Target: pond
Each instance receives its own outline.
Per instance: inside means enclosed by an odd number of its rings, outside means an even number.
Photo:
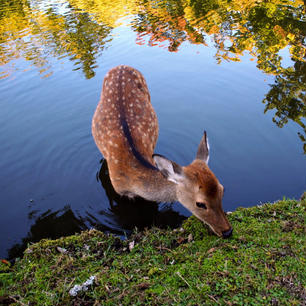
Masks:
[[[118,196],[113,190],[108,177],[107,166],[94,143],[91,133],[91,120],[99,99],[104,76],[110,68],[120,64],[130,65],[141,71],[147,80],[153,106],[157,114],[160,129],[156,152],[164,155],[182,165],[186,165],[193,160],[204,129],[207,131],[211,148],[210,167],[226,188],[223,205],[225,211],[230,211],[240,206],[246,207],[286,197],[298,198],[305,189],[306,115],[305,99],[306,83],[306,25],[304,2],[281,0],[270,2],[258,0],[207,1],[171,0],[154,1],[144,0],[94,0],[90,1],[78,0],[2,0],[0,6],[0,123],[0,210],[0,257],[13,258],[20,255],[28,243],[47,237],[54,238],[92,227],[124,237],[134,228],[178,226],[190,213],[178,203],[168,204],[147,203],[140,200],[132,202]]]

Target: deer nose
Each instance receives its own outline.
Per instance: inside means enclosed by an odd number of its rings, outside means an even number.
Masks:
[[[224,231],[222,233],[223,238],[228,238],[232,235],[233,229],[232,228],[228,229],[230,230]]]

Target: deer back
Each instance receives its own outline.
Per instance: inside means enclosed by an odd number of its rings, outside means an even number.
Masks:
[[[104,79],[103,87],[101,97],[93,118],[92,125],[92,132],[95,142],[102,153],[107,160],[111,179],[115,189],[119,193],[126,188],[126,184],[131,184],[131,180],[136,179],[139,171],[144,167],[148,169],[157,170],[153,164],[152,156],[156,143],[158,135],[158,123],[156,115],[150,101],[150,96],[146,82],[141,73],[132,67],[122,65],[114,68],[109,71]]]

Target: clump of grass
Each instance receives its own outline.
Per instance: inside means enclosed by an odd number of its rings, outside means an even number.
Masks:
[[[1,262],[0,271],[0,304],[9,305],[123,305],[261,305],[305,305],[306,295],[306,201],[284,200],[276,203],[246,209],[240,208],[228,216],[235,231],[232,238],[225,240],[210,234],[202,223],[194,217],[188,219],[179,230],[164,230],[155,228],[141,232],[136,232],[127,240],[123,241],[111,235],[107,235],[95,230],[86,231],[80,234],[55,240],[43,240],[28,247],[22,259],[18,260],[13,267]],[[81,291],[75,296],[69,295],[69,290],[78,284],[83,284],[91,276],[95,277],[94,283],[85,290]]]

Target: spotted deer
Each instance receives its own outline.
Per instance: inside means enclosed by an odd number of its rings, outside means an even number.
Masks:
[[[162,202],[171,202],[178,201],[202,221],[208,225],[216,235],[226,238],[231,236],[232,229],[222,208],[222,201],[224,188],[207,165],[209,157],[209,147],[205,131],[198,148],[195,160],[189,166],[181,166],[159,154],[153,154],[158,136],[158,123],[156,114],[150,102],[150,96],[146,82],[142,74],[137,70],[128,66],[122,65],[111,69],[105,76],[102,91],[101,97],[92,120],[92,132],[96,145],[107,160],[110,178],[115,191],[120,195],[132,198],[138,196],[151,201]]]

